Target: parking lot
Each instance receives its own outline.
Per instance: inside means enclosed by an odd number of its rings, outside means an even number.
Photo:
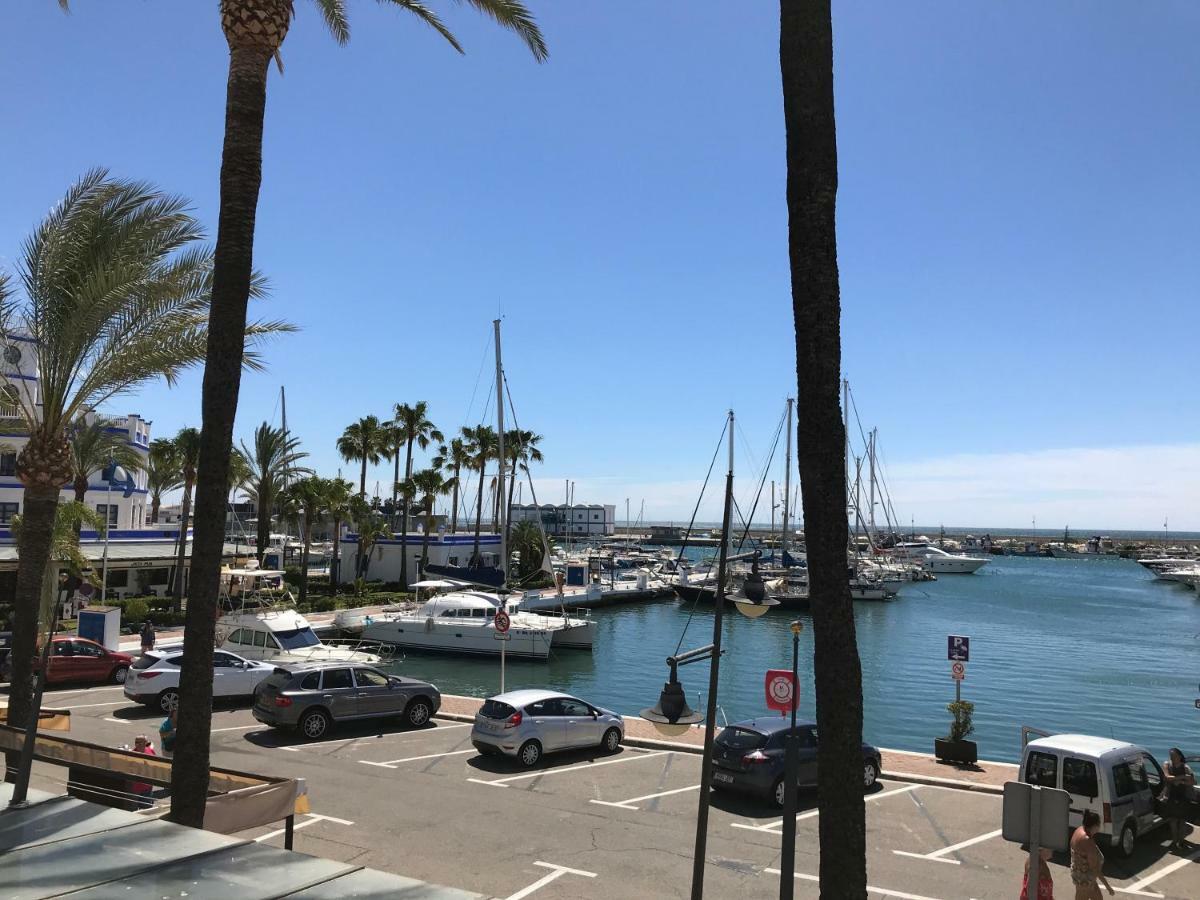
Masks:
[[[649,897],[688,896],[701,759],[694,753],[626,747],[614,755],[579,751],[548,758],[534,770],[521,770],[514,761],[478,756],[470,745],[468,723],[440,720],[416,732],[394,725],[342,728],[316,744],[257,724],[246,708],[218,708],[213,717],[213,764],[241,770],[306,778],[314,815],[297,818],[295,849],[502,898]],[[906,900],[1010,900],[1019,893],[1023,853],[1000,838],[1000,797],[990,794],[886,780],[867,796],[870,897]],[[778,895],[782,819],[759,801],[715,793],[710,821],[706,888],[712,897],[770,897]],[[1114,886],[1127,895],[1193,900],[1200,895],[1200,851],[1184,857],[1166,854],[1167,834],[1164,830],[1143,841],[1133,860],[1109,860],[1105,870]],[[48,694],[46,704],[72,709],[72,736],[109,744],[130,743],[137,733],[154,734],[162,718],[126,701],[117,687]],[[817,815],[813,797],[801,794],[795,869],[797,897],[818,897]],[[1053,862],[1057,895],[1071,896],[1064,858]],[[282,846],[282,824],[249,832],[247,836]],[[38,776],[61,778],[62,770],[38,766]]]

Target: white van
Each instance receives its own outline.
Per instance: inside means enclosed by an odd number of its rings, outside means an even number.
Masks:
[[[1021,769],[1021,780],[1029,784],[1065,790],[1071,798],[1069,823],[1073,829],[1080,824],[1084,810],[1092,809],[1102,818],[1100,832],[1118,855],[1128,856],[1133,852],[1136,839],[1162,824],[1163,820],[1156,814],[1154,800],[1163,787],[1163,771],[1156,759],[1142,747],[1112,739],[1081,735],[1064,734],[1045,737],[1030,741],[1024,748]]]

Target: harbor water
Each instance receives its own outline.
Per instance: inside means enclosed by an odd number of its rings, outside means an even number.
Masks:
[[[981,758],[1012,761],[1019,756],[1021,726],[1115,737],[1144,745],[1161,757],[1171,745],[1200,753],[1200,709],[1194,708],[1200,680],[1200,600],[1195,590],[1158,580],[1133,561],[995,557],[977,574],[904,585],[894,603],[856,603],[855,614],[863,677],[865,740],[886,747],[931,753],[934,738],[946,734],[954,688],[946,653],[947,634],[967,635],[972,639],[962,697],[975,703],[975,735]],[[700,606],[689,621],[690,606],[672,599],[596,610],[597,632],[593,653],[564,651],[545,662],[508,661],[506,687],[548,687],[570,692],[621,713],[634,715],[655,703],[668,673],[664,658],[676,651],[706,645],[712,638],[712,607]],[[779,608],[754,621],[729,610],[724,619],[718,722],[767,714],[763,693],[764,672],[770,668],[791,668],[791,613]],[[433,681],[445,693],[485,696],[499,689],[499,661],[411,653],[392,670]],[[814,717],[811,621],[806,614],[800,640],[801,716]],[[692,707],[703,712],[708,682],[707,662],[680,667],[680,677]]]

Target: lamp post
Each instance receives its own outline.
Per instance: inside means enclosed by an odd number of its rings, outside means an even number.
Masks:
[[[796,620],[791,623],[793,657],[792,662],[793,695],[790,714],[790,727],[786,744],[785,763],[785,795],[781,855],[780,900],[792,900],[794,893],[794,876],[798,782],[797,773],[798,752],[796,730],[796,720],[799,695],[798,672],[798,651],[799,635],[803,627],[801,620]]]
[[[711,644],[667,659],[670,670],[669,681],[665,684],[656,707],[643,710],[641,714],[661,733],[668,736],[683,735],[691,725],[704,721],[705,729],[695,842],[691,894],[692,900],[702,900],[707,835],[720,658],[723,652],[721,648],[723,611],[726,598],[726,580],[732,509],[734,462],[734,413],[730,409],[727,422],[728,442],[728,467],[725,492],[721,543],[714,601],[713,636]],[[688,707],[683,688],[677,677],[677,666],[711,658],[706,714],[703,718]],[[740,612],[750,618],[757,618],[779,602],[765,597],[765,591],[758,590],[762,583],[759,577],[752,590],[744,590],[741,598],[730,598]]]

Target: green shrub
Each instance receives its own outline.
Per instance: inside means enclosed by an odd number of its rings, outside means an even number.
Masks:
[[[973,719],[974,704],[968,701],[957,701],[948,704],[947,709],[954,717],[948,737],[950,741],[960,741],[965,739],[974,732]]]
[[[124,601],[122,613],[122,620],[131,623],[139,623],[144,622],[149,613],[149,607],[145,600],[138,598],[130,598]]]

